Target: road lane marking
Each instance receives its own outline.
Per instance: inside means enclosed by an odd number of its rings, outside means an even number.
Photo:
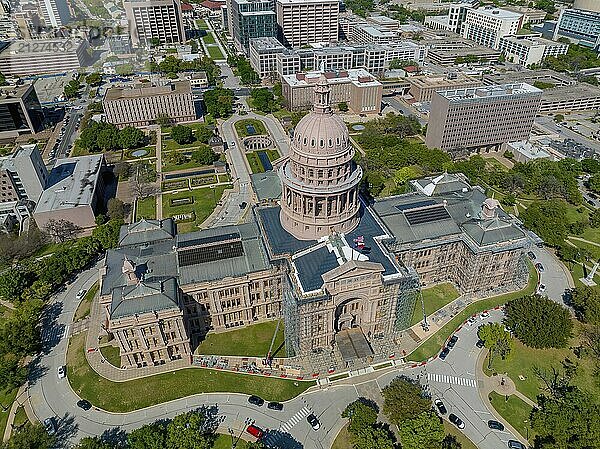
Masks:
[[[441,383],[453,384],[463,386],[476,387],[476,383],[475,379],[465,378],[440,374],[428,373],[427,377],[429,381]]]

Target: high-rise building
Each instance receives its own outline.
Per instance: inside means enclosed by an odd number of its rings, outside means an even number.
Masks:
[[[279,40],[288,47],[300,47],[311,43],[328,42],[334,42],[338,41],[339,17],[339,0],[277,0],[276,6]]]
[[[275,37],[277,33],[277,27],[276,14],[273,10],[272,0],[231,0],[231,8],[228,12],[232,18],[232,37],[237,50],[249,55],[249,40],[254,38],[271,37]]]
[[[130,126],[147,126],[152,124],[161,116],[166,116],[175,122],[190,121],[196,118],[194,102],[189,81],[176,81],[164,86],[153,86],[148,83],[142,83],[130,88],[111,87],[106,91],[104,99],[104,108],[107,121],[121,127]]]
[[[17,28],[11,17],[11,11],[9,3],[4,1],[5,0],[0,0],[0,40],[4,40],[15,39],[18,37]]]
[[[71,17],[68,4],[66,0],[39,0],[39,6],[44,22],[47,27],[60,27],[65,25],[70,21]]]
[[[582,10],[598,12],[600,13],[600,3],[596,0],[575,0],[574,3],[574,8]]]
[[[427,147],[441,149],[459,157],[468,155],[476,148],[498,148],[504,143],[528,139],[537,113],[539,111],[542,94],[541,90],[525,83],[479,87],[435,92],[432,99],[426,137]]]
[[[35,90],[32,84],[27,84],[20,86],[15,86],[0,88],[0,138],[12,138],[24,134],[37,133],[43,129],[44,114]]]
[[[596,12],[576,9],[562,9],[554,31],[554,39],[561,37],[566,37],[582,45],[596,49],[600,49],[600,12]]]
[[[462,33],[463,23],[466,21],[467,11],[473,8],[473,5],[469,3],[464,2],[462,3],[452,3],[448,5],[448,12],[446,15],[426,16],[424,23],[427,26],[435,30],[442,30],[454,32],[459,34]]]
[[[516,34],[521,25],[523,15],[519,13],[493,7],[486,6],[476,9],[467,9],[466,16],[462,30],[463,37],[474,41],[478,44],[495,49],[498,49],[501,38],[508,35],[512,35]]]
[[[177,43],[185,41],[185,33],[183,25],[180,0],[125,0],[124,5],[127,18],[130,25],[131,38],[133,46],[147,46],[157,39],[160,44],[168,44]]]

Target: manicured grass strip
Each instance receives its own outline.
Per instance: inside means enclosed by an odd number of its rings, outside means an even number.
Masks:
[[[283,379],[232,373],[228,372],[198,368],[190,368],[124,382],[112,382],[99,376],[89,365],[85,357],[85,332],[70,338],[67,354],[68,380],[76,393],[98,407],[110,412],[127,412],[200,393],[223,392],[250,394],[257,394],[269,401],[286,401],[300,394],[315,383],[311,381],[301,382]]]
[[[280,154],[279,154],[278,150],[274,149],[267,149],[266,152],[268,156],[270,161],[274,161],[280,158]]]
[[[5,407],[7,411],[0,411],[0,433],[3,435],[6,427],[9,413],[8,411],[10,408],[16,397],[18,390],[17,388],[13,389],[9,389],[0,391],[0,404],[4,410]]]
[[[213,188],[207,187],[196,189],[186,192],[181,192],[173,194],[163,193],[163,217],[166,218],[181,214],[188,214],[192,212],[195,214],[195,219],[189,228],[180,228],[178,223],[178,231],[183,233],[183,229],[187,232],[193,231],[195,226],[202,223],[212,212],[221,198],[225,189],[233,188],[231,184],[224,184]],[[193,204],[184,204],[175,206],[171,205],[171,199],[176,199],[189,198],[193,198]]]
[[[204,36],[202,38],[205,44],[215,44],[215,39],[212,32],[206,32],[208,33]]]
[[[136,220],[140,220],[141,218],[152,219],[156,219],[156,197],[152,196],[141,200],[137,200],[136,215]]]
[[[251,171],[253,174],[260,173],[264,173],[265,169],[256,152],[246,153],[246,157],[249,163]]]
[[[119,348],[109,345],[107,346],[100,347],[100,350],[103,357],[112,365],[119,368],[121,367],[121,360]]]
[[[232,439],[231,435],[217,434],[217,437],[211,448],[214,449],[231,449],[232,445]],[[236,449],[248,449],[250,443],[240,438],[238,442],[239,431],[234,436],[236,443]]]
[[[99,285],[96,281],[92,286],[85,295],[83,299],[79,305],[75,313],[74,317],[74,321],[77,321],[86,317],[90,314],[90,309],[92,301],[98,290]]]
[[[453,285],[449,283],[444,284],[436,285],[422,290],[423,300],[425,307],[425,311],[428,317],[430,315],[455,299],[460,295]],[[420,299],[418,299],[416,304],[411,323],[411,326],[414,325],[423,320],[423,309]]]
[[[528,266],[530,271],[529,280],[527,287],[520,291],[510,293],[493,297],[475,302],[468,306],[445,325],[416,349],[407,356],[406,360],[418,362],[423,361],[437,354],[450,335],[470,316],[479,312],[502,305],[511,300],[534,293],[537,283],[537,273],[532,264],[528,262]]]
[[[489,397],[493,407],[498,413],[520,433],[522,437],[531,439],[532,441],[534,436],[530,426],[530,415],[533,408],[516,396],[512,395],[508,397],[508,402],[504,396],[492,391]]]
[[[207,50],[209,54],[209,57],[214,60],[218,60],[225,59],[225,58],[220,50],[218,46],[207,46]]]
[[[208,29],[208,25],[206,23],[203,19],[200,19],[196,20],[196,22],[197,27],[201,30],[205,30]]]
[[[27,422],[29,421],[27,415],[23,406],[21,406],[17,408],[14,419],[13,424],[14,427],[18,428],[18,427],[23,425]]]
[[[255,131],[254,135],[262,135],[267,134],[266,129],[262,121],[255,119],[244,119],[237,121],[234,125],[237,133],[241,138],[252,135],[248,133],[247,126],[253,126]]]
[[[229,355],[266,357],[274,334],[277,327],[277,320],[263,323],[252,325],[245,328],[221,333],[209,333],[204,341],[200,343],[196,351],[197,354]],[[285,357],[284,338],[284,326],[281,322],[273,347],[273,352],[282,347],[273,355],[276,357]]]
[[[461,449],[477,449],[476,445],[454,425],[444,420],[443,425],[444,423],[444,430],[446,434],[453,435],[461,445]]]
[[[351,435],[348,430],[348,425],[345,425],[340,431],[336,437],[331,448],[332,449],[349,449],[353,447],[351,440]]]

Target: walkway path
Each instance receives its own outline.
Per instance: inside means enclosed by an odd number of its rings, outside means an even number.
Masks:
[[[158,187],[156,195],[156,219],[160,220],[163,218],[162,195],[162,134],[161,127],[158,125],[152,128],[156,130],[156,168]]]
[[[567,239],[579,241],[592,245],[600,247],[600,243],[591,241],[589,240],[573,236],[568,236]]]
[[[14,421],[18,408],[24,405],[27,400],[27,396],[23,395],[27,388],[27,384],[23,384],[18,390],[15,400],[12,404],[10,410],[7,412],[9,413],[3,437],[3,441],[7,442],[11,435],[13,429],[12,428]]]

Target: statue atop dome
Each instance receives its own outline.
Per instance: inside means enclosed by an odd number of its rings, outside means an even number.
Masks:
[[[301,119],[295,129],[294,136],[291,142],[289,159],[279,168],[279,175],[282,182],[281,212],[280,216],[282,227],[300,240],[315,240],[335,232],[342,233],[348,232],[358,225],[359,219],[360,203],[358,197],[358,185],[362,177],[362,169],[353,162],[355,151],[350,142],[347,127],[341,118],[333,113],[330,103],[330,88],[326,76],[322,74],[315,88],[315,103],[312,112]]]

